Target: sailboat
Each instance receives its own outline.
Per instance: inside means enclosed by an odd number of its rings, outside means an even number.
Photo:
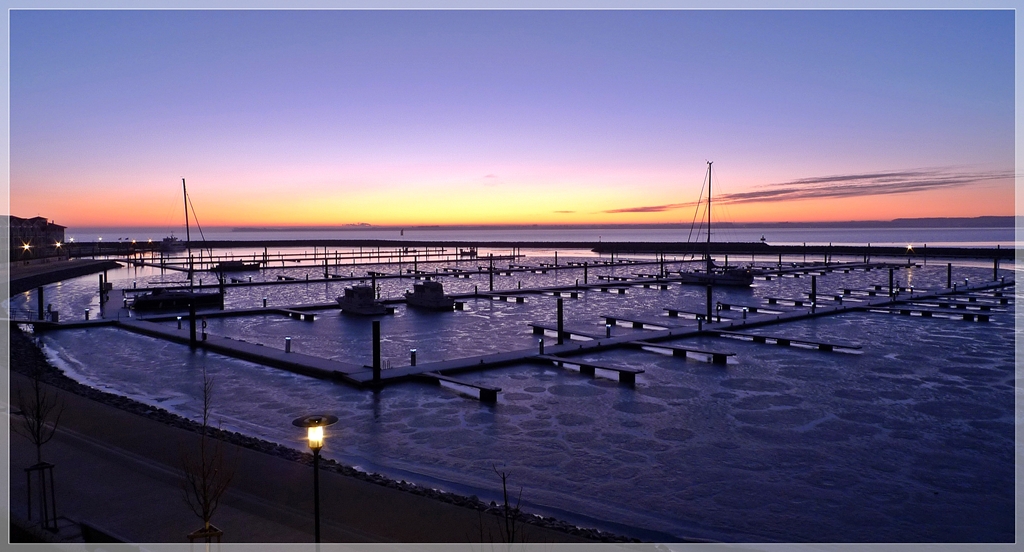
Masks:
[[[137,311],[173,311],[186,310],[193,306],[198,309],[205,308],[218,308],[223,309],[224,301],[223,291],[209,292],[195,292],[193,285],[193,262],[191,254],[188,211],[189,203],[184,177],[182,183],[185,208],[186,244],[189,262],[188,274],[189,280],[189,290],[156,289],[146,294],[137,295],[132,304],[132,308]]]
[[[704,271],[681,272],[681,282],[685,284],[713,285],[741,287],[750,286],[753,281],[753,272],[749,269],[722,267],[716,267],[711,256],[711,233],[712,177],[712,162],[708,161],[707,177],[708,181],[707,224],[707,237],[705,253],[706,266]]]

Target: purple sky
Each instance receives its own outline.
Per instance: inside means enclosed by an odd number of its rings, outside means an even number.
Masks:
[[[1006,215],[1014,213],[1014,20],[1013,11],[347,11],[12,11],[10,15],[10,98],[11,214],[46,217],[66,225],[165,225],[179,222],[181,177],[186,177],[195,207],[206,224],[295,224],[624,223],[689,221],[709,160],[715,161],[716,218],[737,221],[890,219],[895,217]]]

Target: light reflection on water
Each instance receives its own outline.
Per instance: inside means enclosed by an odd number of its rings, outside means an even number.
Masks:
[[[737,353],[728,367],[636,350],[617,350],[584,356],[589,360],[644,368],[635,388],[553,367],[527,364],[459,375],[461,379],[502,388],[497,405],[487,405],[426,384],[404,383],[371,393],[108,328],[54,332],[43,337],[49,353],[80,381],[196,418],[203,367],[216,379],[215,417],[223,427],[303,449],[289,420],[310,412],[333,413],[341,418],[324,454],[358,467],[489,499],[498,498],[494,464],[511,472],[529,509],[624,532],[635,526],[639,537],[692,536],[724,540],[843,541],[939,541],[1008,540],[1013,538],[1013,308],[985,323],[858,313],[794,322],[758,331],[810,339],[852,341],[863,345],[859,354],[827,353],[709,337],[685,340],[691,346]],[[407,365],[409,348],[417,347],[419,363],[537,346],[529,322],[554,324],[554,297],[529,296],[525,305],[470,298],[464,312],[424,313],[399,307],[395,315],[382,317],[383,353],[396,366]],[[293,338],[293,350],[359,364],[370,363],[370,321],[325,310],[313,323],[272,316],[210,319],[209,332],[281,348],[285,334]],[[662,316],[665,306],[702,312],[705,299],[701,288],[675,285],[666,291],[630,288],[625,296],[591,291],[565,302],[567,328],[603,332],[605,315]],[[266,294],[275,305],[331,302],[345,284],[331,283],[229,289],[229,306],[257,306]],[[768,297],[796,297],[810,289],[810,277],[758,281],[753,289],[716,292],[715,300],[756,305]],[[90,305],[97,312],[95,276],[46,287],[47,300],[72,314]],[[817,276],[819,295],[887,283],[888,272],[878,271]],[[945,285],[945,264],[896,271],[895,278],[924,287]],[[580,276],[573,271],[557,275],[525,274],[495,282],[495,288],[570,283]],[[133,268],[109,273],[115,288],[166,277]],[[955,278],[991,279],[991,266],[955,267]],[[463,292],[487,285],[486,274],[468,281],[445,279],[446,289]],[[380,280],[384,293],[399,294],[412,280]],[[12,307],[36,304],[29,294],[11,299]],[[591,278],[614,270],[590,268]],[[619,325],[614,333],[643,332]]]

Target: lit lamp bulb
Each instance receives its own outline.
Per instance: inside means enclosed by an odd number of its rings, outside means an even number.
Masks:
[[[308,436],[309,446],[311,450],[316,451],[320,450],[323,445],[324,435],[323,426],[314,426],[308,428]]]

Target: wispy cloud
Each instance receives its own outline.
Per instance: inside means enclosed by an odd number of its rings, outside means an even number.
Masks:
[[[552,212],[560,214],[572,214],[577,212],[573,210],[557,210]]]
[[[720,195],[715,199],[724,203],[771,202],[809,199],[840,198],[846,197],[899,194],[953,188],[986,181],[1013,178],[1013,171],[968,172],[945,169],[922,169],[916,170],[896,171],[815,177],[762,186],[752,191]]]
[[[483,183],[486,186],[496,186],[501,184],[502,180],[495,174],[491,173],[482,177]]]
[[[695,205],[695,203],[677,203],[671,204],[649,206],[643,206],[615,209],[602,211],[602,213],[636,213],[659,212],[667,211]]]
[[[821,199],[863,196],[900,194],[958,187],[986,181],[1014,178],[1013,171],[994,171],[980,172],[960,171],[944,168],[938,168],[813,177],[760,186],[751,191],[717,195],[714,200],[721,203],[744,203],[790,201],[808,199]],[[600,211],[605,214],[660,212],[694,206],[696,202],[630,207]]]

